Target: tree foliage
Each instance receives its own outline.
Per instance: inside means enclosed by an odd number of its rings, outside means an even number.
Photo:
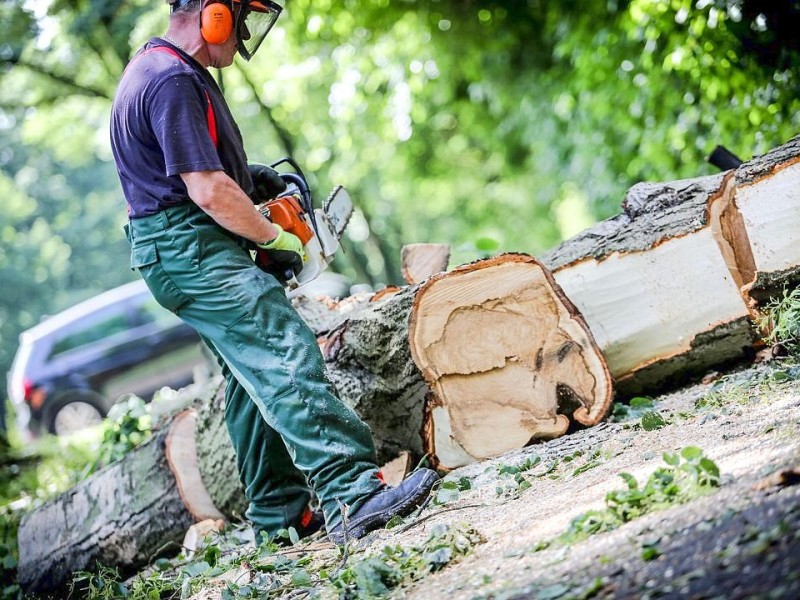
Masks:
[[[766,4],[749,0],[570,0],[561,2],[480,0],[287,0],[284,14],[256,57],[218,75],[243,132],[251,159],[266,162],[290,153],[304,166],[320,196],[336,182],[348,185],[360,211],[349,229],[348,253],[337,263],[356,279],[373,283],[398,281],[400,244],[421,241],[451,243],[456,263],[506,249],[539,253],[597,220],[614,214],[626,189],[639,180],[670,180],[714,171],[703,159],[719,143],[747,159],[797,134],[800,103],[798,98],[800,1]],[[0,189],[7,200],[0,221],[3,244],[0,254],[0,364],[7,368],[18,332],[45,314],[131,278],[121,229],[124,208],[108,146],[108,113],[115,86],[128,59],[147,38],[164,31],[167,12],[163,3],[149,0],[6,0],[0,7]]]

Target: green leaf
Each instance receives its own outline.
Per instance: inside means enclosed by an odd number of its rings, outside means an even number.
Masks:
[[[630,407],[636,409],[651,408],[654,403],[652,399],[648,397],[633,397],[629,402]]]
[[[497,250],[501,244],[495,239],[487,236],[485,237],[481,237],[475,240],[475,247],[479,250],[485,252],[491,252]]]
[[[472,486],[471,481],[469,478],[463,476],[458,479],[458,489],[461,491],[465,491],[471,489]]]
[[[663,453],[662,458],[665,463],[671,466],[678,466],[680,463],[680,456],[676,453]]]
[[[460,491],[456,488],[447,488],[442,487],[438,491],[435,498],[435,504],[444,504],[458,500],[460,496]]]
[[[780,370],[772,373],[772,379],[776,382],[782,382],[791,379],[790,374],[786,371]]]
[[[638,488],[638,484],[634,476],[627,472],[623,472],[618,475],[624,480],[627,485],[629,490],[635,490]]]
[[[299,535],[295,528],[291,525],[288,529],[288,533],[289,539],[292,545],[299,543],[300,539]]]
[[[183,572],[191,577],[195,577],[204,573],[210,569],[210,565],[206,561],[201,561],[196,563],[190,564],[183,568]]]
[[[656,412],[650,411],[643,414],[641,418],[641,422],[642,428],[646,431],[651,431],[659,429],[665,426],[666,423],[662,416]]]
[[[404,523],[404,519],[398,515],[394,515],[387,523],[385,527],[387,529],[391,529],[401,525]]]
[[[297,569],[292,571],[291,581],[293,585],[300,587],[307,587],[311,585],[312,581],[311,577],[307,571],[303,569]]]
[[[661,556],[661,552],[655,544],[650,545],[644,545],[641,556],[643,561],[651,561],[656,559]]]
[[[204,553],[204,560],[212,567],[216,565],[219,558],[221,554],[219,547],[212,545],[207,547]]]
[[[699,447],[693,446],[686,446],[681,451],[681,456],[686,460],[690,462],[695,462],[703,457],[703,451]]]
[[[541,588],[537,591],[535,596],[536,600],[554,600],[562,597],[570,591],[570,587],[563,584],[555,584],[547,586]]]
[[[158,558],[153,563],[155,568],[159,571],[163,572],[171,569],[172,565],[171,561],[165,558]]]

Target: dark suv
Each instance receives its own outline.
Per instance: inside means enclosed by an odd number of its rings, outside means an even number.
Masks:
[[[208,370],[208,363],[197,334],[174,315],[158,305],[142,280],[106,292],[63,311],[21,334],[20,345],[8,377],[9,396],[16,408],[20,428],[35,433],[44,430],[56,434],[66,434],[100,421],[122,394],[133,393],[149,401],[162,386],[178,388],[192,382],[196,369]]]

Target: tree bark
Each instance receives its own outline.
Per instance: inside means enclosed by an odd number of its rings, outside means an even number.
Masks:
[[[194,521],[182,502],[172,473],[169,468],[164,449],[167,432],[166,427],[120,461],[93,475],[72,489],[25,516],[21,522],[18,535],[19,552],[18,577],[22,587],[28,594],[65,590],[73,572],[81,570],[94,570],[97,564],[135,568],[147,563],[167,542],[180,540],[187,529]]]
[[[19,551],[18,579],[26,593],[40,593],[64,590],[75,571],[95,569],[98,564],[119,568],[123,574],[134,571],[166,551],[174,554],[188,528],[196,522],[209,518],[235,518],[243,514],[246,503],[238,478],[235,459],[220,407],[225,392],[215,379],[206,387],[193,386],[180,393],[190,393],[198,399],[197,406],[165,421],[149,440],[135,449],[118,462],[94,474],[73,488],[25,516],[20,525],[18,535]],[[217,390],[210,400],[206,389]]]

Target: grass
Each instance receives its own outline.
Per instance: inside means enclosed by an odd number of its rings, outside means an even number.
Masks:
[[[765,341],[771,345],[781,345],[791,356],[800,357],[800,288],[790,289],[784,288],[781,297],[774,299],[767,304],[763,311],[764,316],[760,323],[762,330],[766,332]]]

